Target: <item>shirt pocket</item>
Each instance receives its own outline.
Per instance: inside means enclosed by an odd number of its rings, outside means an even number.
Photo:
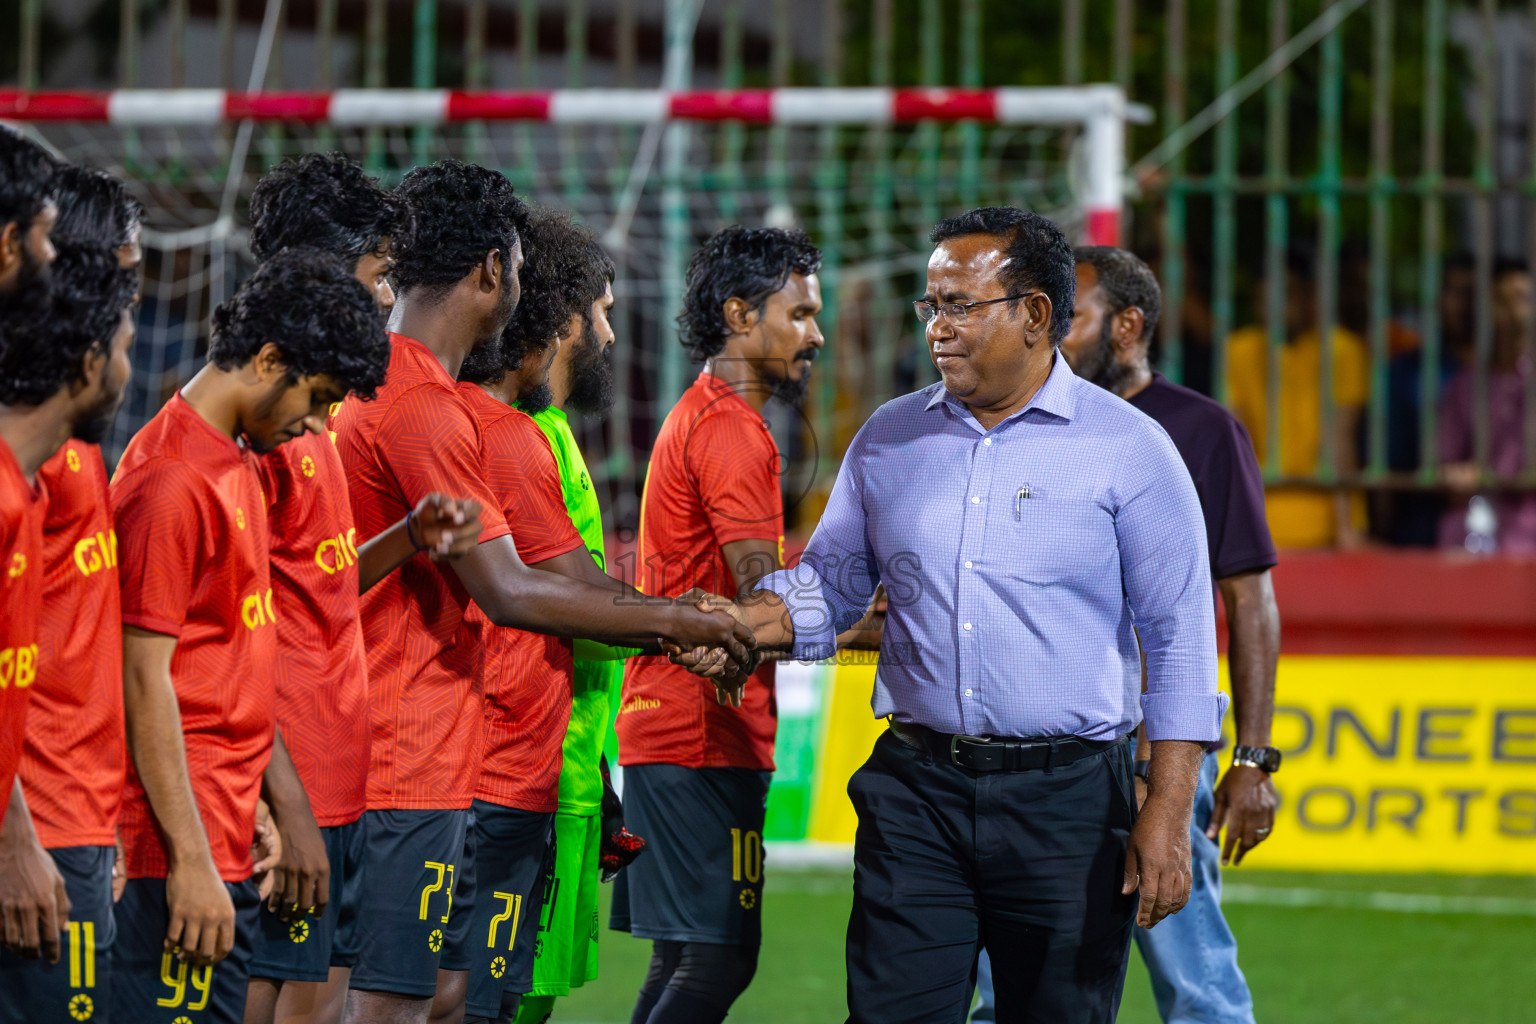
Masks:
[[[1039,586],[1067,585],[1106,577],[1117,563],[1117,543],[1111,514],[1090,499],[1033,494],[1027,498],[1015,498],[1004,519],[1005,529],[1000,531],[1003,549],[997,553],[1008,576]]]

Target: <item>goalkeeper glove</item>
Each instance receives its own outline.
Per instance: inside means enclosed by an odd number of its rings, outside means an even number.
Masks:
[[[603,795],[601,807],[601,837],[599,861],[603,882],[611,882],[621,870],[639,856],[646,846],[645,839],[630,832],[625,828],[622,803],[612,784],[609,768],[605,756],[599,761],[603,784]]]

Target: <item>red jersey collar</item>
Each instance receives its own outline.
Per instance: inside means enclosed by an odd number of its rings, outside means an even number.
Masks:
[[[425,372],[438,378],[440,382],[451,388],[456,389],[458,384],[447,372],[434,352],[418,340],[406,335],[390,332],[391,344],[399,344],[412,359],[419,363],[429,364],[429,368]]]
[[[172,415],[195,424],[196,428],[217,439],[238,457],[246,450],[236,440],[224,434],[207,421],[183,396],[179,389],[166,405]]]

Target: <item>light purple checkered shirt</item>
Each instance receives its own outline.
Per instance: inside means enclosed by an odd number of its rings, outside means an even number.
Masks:
[[[1026,407],[988,431],[940,383],[886,403],[861,429],[845,458],[825,512],[797,568],[772,573],[758,585],[784,599],[795,629],[795,658],[828,657],[838,633],[861,619],[878,583],[884,583],[890,601],[873,699],[873,713],[965,735],[1034,738],[1074,735],[1100,741],[1131,733],[1144,713],[1151,740],[1214,741],[1228,700],[1218,692],[1213,600],[1203,516],[1190,475],[1161,426],[1119,398],[1076,377],[1058,353],[1050,376]],[[1148,692],[1142,695],[1137,632],[1146,655]]]

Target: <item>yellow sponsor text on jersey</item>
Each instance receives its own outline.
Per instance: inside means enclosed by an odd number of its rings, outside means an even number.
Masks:
[[[264,594],[259,593],[248,595],[244,600],[242,606],[242,619],[248,629],[255,630],[261,626],[276,622],[272,590],[268,589]]]
[[[13,685],[18,689],[30,686],[36,678],[39,653],[38,645],[33,644],[0,649],[0,690],[7,689]]]
[[[356,528],[351,528],[346,534],[326,539],[318,545],[315,557],[316,564],[330,576],[348,566],[355,565],[358,557],[356,542]]]
[[[28,561],[24,553],[20,552],[13,553],[11,565],[8,568],[8,577],[14,579],[24,574],[28,566]]]
[[[114,529],[103,533],[99,532],[81,539],[74,546],[74,561],[81,573],[87,577],[105,569],[116,567],[118,563],[117,548],[117,538]]]

